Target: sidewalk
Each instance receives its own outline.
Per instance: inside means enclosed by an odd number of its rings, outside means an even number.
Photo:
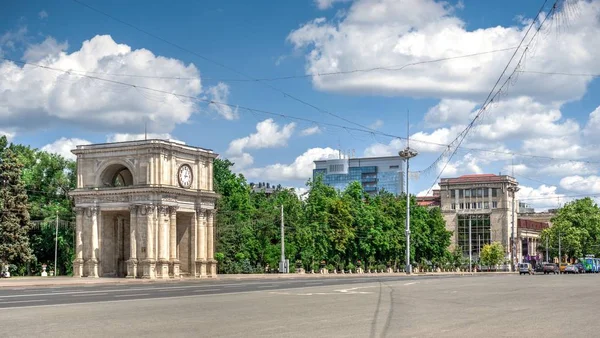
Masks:
[[[270,273],[268,274],[222,274],[215,278],[200,279],[194,278],[166,279],[138,279],[116,278],[105,277],[101,278],[77,278],[65,276],[49,277],[18,277],[4,278],[0,279],[0,288],[15,287],[33,287],[37,286],[44,287],[50,286],[101,285],[137,284],[160,283],[175,283],[185,281],[196,281],[198,282],[220,280],[249,280],[253,279],[268,280],[315,278],[355,278],[359,277],[363,278],[370,277],[374,278],[381,277],[408,277],[403,273],[383,273],[341,274],[282,274]],[[413,277],[428,276],[452,276],[490,275],[513,274],[513,272],[478,272],[474,273],[464,272],[441,272],[437,273],[420,273],[412,274]]]

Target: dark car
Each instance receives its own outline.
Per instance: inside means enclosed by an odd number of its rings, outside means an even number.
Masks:
[[[576,266],[577,270],[578,268],[579,273],[585,273],[586,271],[584,265],[582,263],[578,263],[574,265]]]
[[[560,272],[559,266],[557,264],[553,263],[544,263],[543,266],[543,270],[544,274],[551,274],[549,273],[555,274],[559,274]]]

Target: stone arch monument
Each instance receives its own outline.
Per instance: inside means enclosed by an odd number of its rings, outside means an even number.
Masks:
[[[81,145],[72,151],[77,157],[77,187],[71,194],[75,201],[76,219],[76,254],[73,267],[75,277],[99,277],[104,276],[138,278],[216,277],[216,263],[214,255],[215,204],[218,196],[213,190],[213,161],[218,155],[210,150],[164,140],[144,140],[137,141],[87,145]]]

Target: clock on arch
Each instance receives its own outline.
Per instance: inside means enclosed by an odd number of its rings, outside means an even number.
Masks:
[[[179,185],[183,188],[190,188],[192,184],[193,180],[193,175],[191,167],[187,164],[184,164],[179,167],[178,174],[178,179]]]

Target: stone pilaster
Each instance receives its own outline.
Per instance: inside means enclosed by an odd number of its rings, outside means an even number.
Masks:
[[[214,258],[214,220],[216,213],[216,209],[208,209],[207,219],[208,217],[207,224],[207,273],[209,277],[215,278],[217,275],[217,262]]]
[[[169,253],[170,269],[170,273],[173,278],[179,278],[180,274],[180,261],[178,260],[177,253],[177,214],[178,206],[170,206],[169,209],[170,222],[169,235]]]
[[[84,260],[83,259],[83,225],[84,209],[80,207],[73,208],[76,213],[76,217],[75,248],[75,258],[73,262],[73,277],[82,277],[83,275]]]
[[[115,256],[116,270],[116,277],[123,277],[123,271],[124,265],[123,267],[124,249],[124,233],[123,235],[124,228],[124,224],[125,218],[121,215],[116,216],[117,228],[116,226],[117,234],[116,233],[117,240],[114,258]]]
[[[143,220],[142,224],[145,226],[145,240],[141,240],[142,247],[142,251],[145,251],[144,258],[141,263],[142,267],[142,278],[151,279],[156,279],[156,261],[154,253],[154,233],[156,216],[155,216],[156,206],[152,204],[140,205],[140,217],[137,221]]]
[[[137,223],[138,205],[129,205],[130,215],[130,233],[129,231],[130,239],[130,257],[127,263],[127,278],[136,278],[137,276],[138,263],[137,256],[137,237],[138,233],[137,228],[138,221]]]
[[[169,238],[168,240],[170,226],[169,207],[164,205],[160,205],[157,210],[158,216],[158,252],[157,273],[157,277],[163,279],[169,278],[169,261],[168,257],[169,253]]]
[[[100,211],[98,206],[94,206],[87,208],[86,214],[91,220],[91,256],[88,262],[88,277],[97,278],[100,276],[98,271],[99,265],[99,261],[98,257],[99,253],[99,225],[98,218]]]
[[[207,254],[206,231],[207,209],[199,207],[200,208],[196,208],[196,212],[198,228],[198,236],[197,240],[198,254],[198,258],[196,262],[198,273],[200,278],[205,278],[207,275]]]

